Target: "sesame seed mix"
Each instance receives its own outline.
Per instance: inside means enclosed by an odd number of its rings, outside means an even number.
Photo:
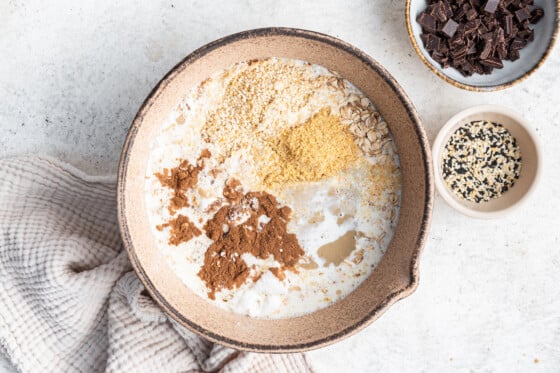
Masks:
[[[442,160],[442,173],[447,187],[459,197],[469,201],[478,203],[487,201],[500,196],[513,186],[519,177],[521,166],[521,154],[516,140],[502,124],[481,120],[468,123],[458,128],[450,138],[443,151]]]

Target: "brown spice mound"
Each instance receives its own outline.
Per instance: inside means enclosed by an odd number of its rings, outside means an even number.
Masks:
[[[286,206],[280,208],[278,202],[274,196],[265,192],[250,192],[241,196],[240,200],[229,205],[221,207],[211,219],[204,226],[205,233],[213,242],[206,252],[204,263],[198,275],[210,290],[207,296],[211,299],[215,299],[215,293],[225,289],[230,289],[241,286],[250,274],[250,269],[240,255],[249,253],[258,258],[265,259],[271,255],[280,263],[281,267],[271,271],[281,280],[285,277],[284,270],[295,270],[294,266],[304,254],[295,234],[288,233],[287,226],[290,217],[291,209]],[[249,214],[249,218],[241,224],[234,225],[233,219],[240,213]],[[267,216],[270,220],[265,224],[259,224],[260,216]],[[228,198],[230,191],[227,185],[224,189],[224,197]]]
[[[223,191],[223,195],[229,203],[238,202],[242,199],[243,195],[243,194],[240,181],[234,178],[231,178],[226,181],[226,184]]]
[[[168,209],[171,215],[175,214],[176,211],[184,207],[189,207],[189,202],[185,192],[195,186],[198,181],[198,175],[204,166],[204,158],[210,158],[211,154],[208,149],[203,149],[197,161],[196,167],[186,160],[183,160],[180,165],[170,170],[168,168],[164,168],[162,173],[156,173],[155,175],[163,186],[173,189],[174,194],[170,201]]]
[[[202,232],[190,221],[188,217],[180,214],[174,219],[166,223],[157,226],[156,229],[161,230],[166,227],[171,227],[169,242],[169,244],[174,245],[178,245],[183,242],[187,242],[196,236],[200,236]]]

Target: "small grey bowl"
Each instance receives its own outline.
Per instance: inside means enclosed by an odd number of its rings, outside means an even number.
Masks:
[[[494,91],[508,88],[526,79],[543,64],[546,58],[550,53],[557,37],[559,25],[560,1],[554,0],[534,0],[535,6],[543,8],[545,13],[543,18],[536,25],[532,26],[535,31],[535,39],[520,51],[520,57],[516,62],[504,61],[503,69],[495,69],[490,75],[483,75],[475,74],[469,77],[465,77],[455,69],[451,68],[442,69],[438,62],[433,60],[425,49],[420,38],[421,26],[417,23],[416,18],[428,5],[426,0],[406,0],[406,21],[408,34],[414,49],[424,64],[438,76],[450,84],[463,89],[474,91]]]

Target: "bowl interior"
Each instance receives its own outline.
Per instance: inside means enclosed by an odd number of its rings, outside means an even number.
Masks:
[[[335,341],[361,328],[378,316],[389,305],[413,291],[417,281],[417,258],[425,239],[430,219],[433,195],[431,157],[426,137],[413,107],[390,75],[370,58],[346,44],[328,36],[300,30],[275,28],[244,32],[214,42],[196,51],[179,64],[162,80],[143,105],[134,121],[124,146],[119,173],[119,219],[125,244],[137,273],[157,302],[178,322],[214,341],[240,349],[259,351],[299,351],[321,346]],[[346,298],[327,308],[301,317],[276,320],[255,319],[226,312],[194,294],[169,269],[163,256],[159,254],[151,231],[145,206],[144,185],[151,141],[157,134],[168,115],[190,88],[199,84],[213,73],[237,62],[274,56],[301,59],[324,66],[338,72],[367,94],[386,120],[399,150],[402,173],[402,205],[394,237],[384,257],[372,275],[357,289]]]
[[[519,204],[533,187],[538,177],[539,169],[539,151],[534,134],[517,115],[507,113],[507,109],[495,109],[491,107],[480,108],[472,108],[459,114],[453,118],[445,126],[434,144],[434,164],[436,175],[436,184],[439,192],[445,200],[464,213],[471,216],[485,218],[497,217],[504,214],[510,209]],[[519,179],[508,191],[501,196],[486,202],[477,203],[464,200],[458,197],[445,185],[441,170],[443,148],[447,143],[450,137],[462,124],[478,120],[486,120],[502,124],[516,139],[521,152],[522,161]]]
[[[454,81],[467,86],[471,86],[479,88],[487,88],[496,87],[513,82],[521,78],[541,63],[545,55],[554,42],[555,35],[558,25],[558,1],[548,0],[535,0],[534,5],[544,9],[545,13],[544,17],[535,25],[530,26],[535,30],[535,39],[520,51],[520,58],[515,61],[504,61],[504,67],[501,69],[496,69],[489,75],[483,75],[475,74],[470,77],[465,77],[453,68],[442,69],[440,65],[430,57],[429,53],[426,51],[420,38],[421,32],[421,26],[417,23],[416,18],[427,6],[427,0],[408,0],[409,12],[408,20],[412,34],[412,41],[417,52],[421,54],[432,69]]]

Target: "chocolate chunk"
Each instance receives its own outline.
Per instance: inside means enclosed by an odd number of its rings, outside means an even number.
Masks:
[[[513,22],[513,16],[510,15],[506,15],[503,20],[503,27],[506,35],[510,36],[512,32]]]
[[[495,68],[503,68],[503,64],[501,60],[498,58],[492,56],[485,59],[483,59],[479,62],[484,66]]]
[[[443,2],[441,1],[435,4],[437,5],[435,6],[432,14],[438,21],[442,23],[447,21],[448,17],[444,8]]]
[[[493,43],[491,39],[489,39],[485,41],[483,50],[482,51],[480,55],[480,59],[482,60],[486,59],[491,55],[493,47]]]
[[[466,56],[468,48],[466,45],[462,45],[464,46],[459,46],[458,48],[454,49],[451,50],[451,56],[455,59]]]
[[[478,15],[478,13],[473,7],[466,12],[466,17],[468,21],[474,20]]]
[[[494,32],[494,40],[497,45],[500,44],[505,44],[505,39],[504,30],[500,27],[498,27]]]
[[[530,23],[532,24],[536,24],[544,15],[544,10],[541,8],[536,8],[531,12]]]
[[[440,47],[441,39],[438,37],[433,35],[429,35],[425,46],[428,51],[437,51]]]
[[[471,8],[468,8],[467,4],[462,5],[464,6],[459,7],[453,18],[457,21],[460,21],[466,14],[466,12]]]
[[[468,45],[467,54],[467,55],[471,55],[477,52],[477,48],[475,43],[474,42],[470,42],[473,44]]]
[[[434,52],[432,56],[433,59],[437,62],[441,64],[442,64],[448,61],[448,57],[442,53]]]
[[[510,39],[511,39],[516,37],[519,30],[518,29],[516,26],[513,26],[512,29],[512,31],[510,35],[509,34]]]
[[[497,27],[498,23],[496,19],[495,18],[491,18],[489,17],[487,23],[486,21],[486,26],[490,32],[491,31],[492,31]]]
[[[530,29],[528,29],[518,33],[518,37],[519,36],[528,41],[533,41],[534,39],[534,31]]]
[[[506,59],[507,55],[507,51],[505,43],[503,44],[499,44],[496,46],[495,51],[499,59],[502,60]]]
[[[513,40],[510,45],[510,49],[515,50],[519,50],[525,47],[527,43],[525,40],[518,38],[517,38]]]
[[[421,13],[419,17],[417,18],[417,22],[426,30],[435,32],[437,26],[436,25],[436,19],[431,15],[427,13]]]
[[[469,22],[465,23],[465,29],[464,33],[467,35],[469,35],[476,32],[478,29],[480,22],[478,19],[474,19],[476,20],[467,21]]]
[[[459,24],[452,19],[449,19],[445,24],[441,30],[446,36],[452,38],[455,33],[456,32],[459,25]]]
[[[488,28],[482,23],[480,23],[480,24],[477,31],[478,35],[480,35],[484,34],[488,32]]]
[[[527,8],[520,8],[519,10],[515,11],[515,15],[519,22],[523,22],[525,20],[529,19],[531,16],[531,14]]]
[[[508,56],[511,61],[515,61],[515,60],[519,59],[520,55],[519,54],[519,50],[514,49],[510,49],[509,53],[508,51]]]
[[[474,69],[473,65],[471,63],[467,61],[461,67],[466,74],[466,75],[470,76],[471,75],[475,72]]]
[[[467,56],[464,55],[453,58],[453,64],[460,67],[462,65],[466,63],[466,57]]]
[[[483,74],[484,70],[483,71],[482,65],[479,64],[481,63],[478,63],[474,65],[473,64],[474,72],[478,74]]]
[[[498,0],[487,0],[486,5],[485,5],[483,10],[488,13],[493,14],[496,10],[500,1]]]
[[[450,19],[452,16],[453,18],[453,9],[451,5],[448,0],[443,0],[443,9],[447,18]]]

